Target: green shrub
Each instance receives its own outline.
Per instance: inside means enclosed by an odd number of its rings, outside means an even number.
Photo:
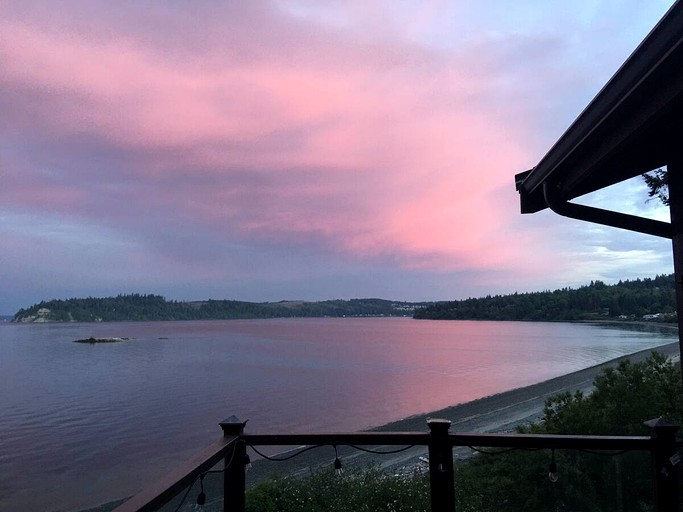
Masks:
[[[594,454],[568,450],[557,450],[555,456],[560,479],[553,484],[547,477],[551,454],[549,450],[535,451],[516,451],[494,455],[478,455],[467,463],[456,466],[456,498],[460,509],[470,512],[501,511],[562,511],[566,510],[639,512],[652,509],[652,478],[649,452],[631,452],[620,454]],[[550,398],[546,403],[542,421],[519,430],[524,433],[595,435],[648,435],[643,421],[663,416],[676,422],[681,422],[683,401],[679,366],[660,354],[653,353],[647,360],[635,363],[623,361],[615,368],[608,368],[596,377],[591,395],[564,393]]]
[[[248,491],[246,499],[246,512],[417,512],[429,510],[429,482],[426,476],[407,478],[388,476],[375,466],[367,469],[347,469],[343,475],[337,476],[329,469],[316,470],[308,478],[278,478],[259,484]]]

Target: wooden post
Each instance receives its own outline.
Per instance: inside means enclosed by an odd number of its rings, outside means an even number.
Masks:
[[[645,422],[655,445],[652,454],[654,498],[654,511],[659,512],[679,512],[678,493],[678,463],[680,458],[675,437],[679,426],[659,417]]]
[[[667,165],[667,175],[669,187],[669,203],[672,231],[673,264],[674,268],[676,303],[676,308],[678,320],[679,348],[683,355],[683,154],[679,151],[679,155],[674,155]],[[680,363],[683,372],[683,358],[681,358]]]
[[[452,447],[447,437],[451,424],[449,420],[428,418],[427,422],[432,437],[428,446],[431,495],[431,512],[455,512],[455,505],[454,475]]]
[[[244,512],[245,508],[245,494],[246,482],[245,477],[246,445],[239,437],[232,445],[232,449],[227,452],[225,457],[224,486],[224,511],[229,512]],[[242,436],[246,422],[242,422],[234,415],[220,423],[221,428],[226,436]]]

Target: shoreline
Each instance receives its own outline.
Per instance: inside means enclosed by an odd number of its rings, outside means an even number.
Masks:
[[[584,369],[524,387],[514,389],[438,410],[419,414],[367,430],[371,432],[427,432],[427,418],[441,418],[451,421],[451,432],[466,432],[497,433],[514,431],[517,426],[541,419],[546,399],[566,391],[590,393],[595,378],[603,369],[616,366],[620,361],[628,359],[634,362],[645,360],[654,351],[671,358],[680,357],[678,341],[624,356]],[[313,468],[331,464],[332,459],[323,446],[320,450],[313,450],[286,462],[272,463],[257,459],[247,477],[247,486],[278,476],[303,476]],[[361,467],[374,464],[385,470],[402,474],[413,474],[420,464],[420,457],[426,456],[426,447],[418,446],[397,454],[379,456],[362,452],[346,447],[339,447],[339,454],[345,466]],[[455,448],[454,459],[465,459],[472,455],[468,448]],[[383,452],[392,447],[375,447]],[[252,461],[256,455],[252,453]]]
[[[628,359],[635,363],[644,360],[653,352],[658,352],[670,358],[680,357],[678,341],[624,356],[590,367],[534,384],[483,397],[476,400],[413,416],[371,429],[369,431],[387,431],[426,430],[426,423],[428,416],[451,420],[451,431],[503,432],[513,430],[519,424],[538,418],[542,413],[545,399],[566,391],[574,392],[579,390],[588,393],[592,390],[594,379],[603,369],[616,366],[619,362]]]
[[[451,420],[451,432],[471,432],[492,433],[513,431],[519,425],[539,420],[542,416],[545,399],[566,391],[590,393],[594,379],[604,368],[616,366],[620,361],[628,359],[634,362],[645,360],[654,351],[671,358],[680,357],[679,346],[677,341],[617,358],[610,361],[534,384],[488,396],[472,401],[425,413],[421,413],[367,430],[378,432],[427,432],[427,417]],[[304,476],[317,467],[331,466],[334,459],[330,447],[322,447],[303,454],[288,461],[275,463],[260,459],[249,449],[254,466],[247,475],[247,487],[275,477],[290,476]],[[412,474],[422,466],[419,457],[426,456],[426,447],[418,446],[400,453],[380,456],[358,451],[348,447],[338,447],[339,455],[345,467],[363,467],[374,465],[394,474]],[[124,500],[119,500],[80,512],[107,512],[112,510]],[[471,456],[469,448],[455,448],[454,459],[465,459]],[[204,484],[208,493],[222,495],[222,490],[208,491],[211,485],[208,478]],[[390,448],[377,446],[380,451]],[[290,450],[281,453],[294,452]]]

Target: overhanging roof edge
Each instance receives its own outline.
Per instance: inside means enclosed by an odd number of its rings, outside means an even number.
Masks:
[[[637,91],[657,68],[665,65],[669,56],[676,50],[683,46],[683,4],[681,0],[677,0],[658,23],[581,113],[535,167],[530,171],[516,175],[517,188],[521,196],[523,212],[533,212],[547,207],[542,199],[543,195],[542,188],[543,183],[553,176],[566,160],[570,156],[576,152],[597,127],[604,123],[623,102]],[[527,201],[532,194],[536,201]]]

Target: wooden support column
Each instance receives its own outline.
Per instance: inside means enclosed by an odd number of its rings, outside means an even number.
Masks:
[[[678,152],[670,161],[668,165],[669,197],[672,232],[673,260],[675,280],[676,306],[678,320],[679,348],[683,354],[683,153]],[[682,357],[680,362],[683,373],[683,359]]]
[[[455,512],[455,506],[453,448],[449,441],[448,435],[451,423],[449,420],[428,418],[427,422],[431,435],[428,447],[430,479],[431,507],[431,512]]]
[[[239,438],[233,443],[231,450],[226,453],[224,462],[225,466],[224,475],[224,506],[223,510],[226,512],[244,512],[245,508],[245,495],[246,483],[245,476],[246,446],[243,440]],[[220,423],[225,436],[239,436],[243,435],[246,422],[241,422],[235,415]]]
[[[679,512],[678,491],[678,465],[680,458],[677,451],[676,434],[680,426],[661,418],[657,418],[644,423],[649,430],[655,445],[652,454],[654,507],[655,512]]]

